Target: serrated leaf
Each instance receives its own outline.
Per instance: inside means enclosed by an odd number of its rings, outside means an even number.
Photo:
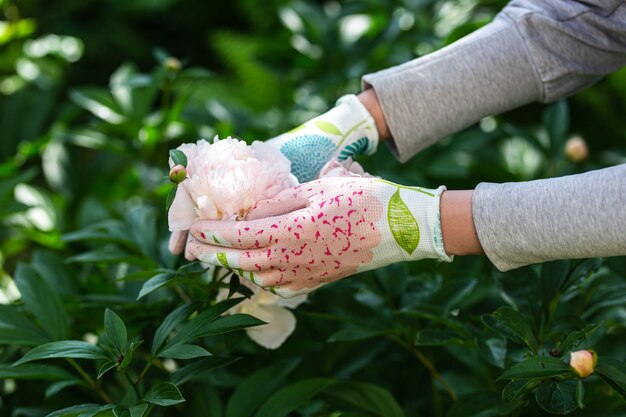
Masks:
[[[520,379],[543,378],[562,376],[574,376],[569,366],[561,360],[553,357],[545,356],[535,356],[526,359],[506,370],[497,380],[508,379]]]
[[[105,352],[99,347],[83,341],[72,340],[52,342],[38,346],[29,351],[20,359],[12,365],[15,366],[32,361],[37,360],[57,358],[72,358],[95,359],[102,359],[106,358]]]
[[[315,120],[314,123],[318,128],[324,132],[329,134],[341,136],[343,134],[342,133],[339,128],[335,125],[333,123],[321,120]]]
[[[124,354],[126,350],[127,340],[127,330],[125,325],[121,318],[110,309],[106,307],[104,319],[104,328],[106,337],[116,350],[118,354]]]
[[[491,314],[482,316],[483,323],[496,332],[509,339],[519,344],[525,345],[533,351],[536,344],[536,340],[531,326],[528,322],[528,318],[510,307],[501,307]]]
[[[155,332],[151,351],[151,355],[156,356],[166,339],[178,325],[184,321],[196,308],[196,304],[184,304],[169,313]]]
[[[188,161],[186,154],[180,150],[176,149],[173,149],[169,151],[169,155],[175,165],[181,165],[185,167],[187,167]]]
[[[164,382],[166,383],[161,383],[153,387],[147,392],[143,398],[143,400],[149,403],[162,406],[171,406],[185,401],[178,387],[174,383]]]
[[[387,218],[389,227],[397,244],[410,255],[414,252],[418,245],[420,237],[420,232],[418,224],[413,215],[401,197],[399,187],[389,200]]]
[[[176,274],[171,272],[165,272],[157,275],[149,279],[143,284],[137,297],[137,301],[155,290],[172,283],[170,282]]]
[[[598,359],[596,367],[594,371],[597,374],[620,395],[626,400],[626,363],[623,362],[614,358],[601,356]]]
[[[576,393],[576,381],[568,380],[570,381],[551,381],[542,383],[537,390],[535,396],[536,400],[540,407],[549,412],[555,414],[566,414],[571,412],[577,408]]]
[[[162,351],[158,356],[162,358],[183,359],[189,359],[206,356],[210,356],[212,354],[200,346],[196,345],[188,344],[176,344]]]

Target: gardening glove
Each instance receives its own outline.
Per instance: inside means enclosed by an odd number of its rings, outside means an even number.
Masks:
[[[367,110],[355,95],[347,95],[340,98],[333,109],[267,142],[279,149],[292,163],[292,172],[301,184],[315,179],[324,165],[334,157],[341,161],[361,153],[370,154],[375,152],[378,142],[378,134],[374,120]]]
[[[453,259],[445,253],[442,240],[439,203],[441,194],[446,188],[442,186],[434,190],[400,185],[376,178],[352,177],[325,177],[279,193],[275,198],[261,202],[249,213],[245,221],[223,221],[197,220],[191,228],[192,239],[187,243],[189,255],[207,263],[233,269],[241,276],[285,298],[309,292],[325,284],[359,272],[374,269],[398,262],[431,258],[449,262]]]

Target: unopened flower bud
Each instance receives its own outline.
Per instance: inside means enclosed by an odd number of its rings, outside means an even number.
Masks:
[[[588,157],[589,151],[587,145],[585,141],[582,137],[578,136],[574,136],[566,141],[564,149],[565,154],[566,158],[573,162],[577,163],[583,161]]]
[[[579,377],[583,378],[587,377],[592,374],[596,365],[597,361],[597,354],[592,350],[580,350],[571,353],[570,358],[569,364],[572,369]]]
[[[163,65],[166,70],[172,72],[178,72],[181,70],[182,66],[181,61],[174,57],[168,57],[163,61]]]
[[[169,177],[170,181],[176,184],[178,184],[182,182],[186,179],[187,173],[185,167],[181,165],[174,165],[176,166],[172,167],[169,173]]]

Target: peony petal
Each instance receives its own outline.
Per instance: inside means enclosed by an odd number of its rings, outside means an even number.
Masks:
[[[193,222],[197,217],[194,204],[185,187],[180,184],[177,188],[174,200],[169,210],[168,215],[169,230],[173,232],[177,231],[188,230]]]
[[[288,310],[279,306],[254,304],[249,306],[245,309],[247,313],[267,322],[268,324],[247,329],[246,330],[249,337],[258,344],[268,349],[276,349],[282,345],[291,333],[295,330],[296,322],[294,315]]]
[[[286,307],[291,309],[295,309],[296,308],[301,304],[307,301],[307,294],[301,294],[288,299],[278,297],[278,300],[277,305],[282,307]]]

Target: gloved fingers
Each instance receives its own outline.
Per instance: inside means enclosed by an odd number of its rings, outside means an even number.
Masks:
[[[250,221],[214,220],[198,220],[190,227],[190,232],[193,237],[200,242],[214,246],[241,249],[245,249],[260,248],[268,246],[272,240],[272,235],[270,231],[272,224],[262,220]]]
[[[246,220],[251,221],[271,217],[281,216],[295,211],[303,209],[309,206],[309,200],[299,195],[293,196],[293,190],[285,190],[289,192],[282,192],[272,199],[260,201],[250,210],[246,216]]]
[[[192,257],[202,262],[221,267],[232,269],[239,269],[239,261],[242,251],[235,249],[211,245],[199,241],[192,237],[187,241],[186,256],[188,259]]]
[[[169,240],[168,246],[168,250],[174,255],[178,255],[182,253],[185,247],[187,241],[188,231],[176,231],[171,233]]]
[[[185,259],[191,262],[197,260],[197,258],[194,253],[192,253],[191,249],[193,248],[192,243],[195,240],[191,234],[192,233],[186,233],[186,239],[184,257],[185,255]]]

